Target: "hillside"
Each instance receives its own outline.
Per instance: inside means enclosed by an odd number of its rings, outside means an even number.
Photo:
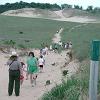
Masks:
[[[67,42],[71,41],[73,45],[73,55],[76,60],[77,57],[80,62],[81,62],[80,67],[80,72],[76,73],[76,75],[74,75],[74,79],[68,81],[69,87],[67,84],[61,85],[51,91],[49,95],[47,93],[46,97],[51,99],[52,97],[53,99],[53,92],[54,94],[54,99],[51,100],[59,100],[59,95],[60,97],[61,95],[61,100],[66,100],[67,97],[71,97],[71,98],[78,95],[78,93],[85,91],[86,93],[87,94],[88,94],[89,66],[89,62],[91,41],[94,39],[100,39],[100,23],[93,23],[94,20],[90,21],[91,19],[89,18],[93,18],[95,17],[91,17],[88,13],[87,15],[86,12],[82,12],[78,10],[75,13],[72,9],[71,11],[65,10],[63,10],[58,11],[50,11],[51,14],[49,15],[55,14],[56,18],[57,16],[59,18],[55,20],[55,18],[54,17],[46,19],[38,17],[38,18],[33,17],[29,18],[24,17],[26,16],[19,17],[11,15],[11,16],[0,15],[0,47],[3,45],[9,46],[8,42],[11,40],[15,42],[15,46],[22,46],[22,45],[29,48],[31,47],[34,48],[39,48],[43,42],[47,43],[49,46],[52,42],[52,37],[53,39],[54,35],[59,29],[63,28],[63,32],[61,34],[61,40],[66,43]],[[54,62],[55,61],[61,61],[58,59],[64,59],[63,54],[58,56],[57,54],[51,53],[51,55],[48,55],[46,59],[47,59],[49,63],[50,63],[49,66],[47,63],[46,72],[47,72],[49,67],[50,69],[50,74],[52,74],[50,78],[54,78],[54,74],[58,77],[55,79],[59,80],[58,76],[57,76],[59,73],[54,71],[57,71],[60,66],[61,65],[58,65],[57,69],[52,70],[52,73],[51,70],[52,69],[57,67],[52,66],[51,68],[51,63],[50,61]],[[27,84],[27,82],[26,82],[22,88],[23,88],[22,91],[26,92],[20,96],[21,100],[23,98],[30,99],[27,97],[30,97],[39,93],[40,92],[36,91],[37,89],[41,92],[39,95],[43,94],[42,93],[41,90],[43,88],[39,87],[32,89]],[[6,83],[4,84],[0,84],[2,88],[1,89],[1,94],[2,100],[7,100],[9,99],[8,96],[5,96],[6,90],[7,89],[3,89],[3,87],[7,88],[7,82],[8,74],[4,74],[1,79],[1,83]],[[1,74],[5,73],[9,72],[8,71],[4,65],[4,64],[7,59],[8,58],[6,58],[2,59],[3,63],[0,63],[4,66],[1,66]],[[73,64],[74,58],[73,61],[65,68],[73,68],[75,64],[74,62]],[[42,10],[37,9],[40,14],[42,12],[43,17],[48,15],[45,15],[48,11],[43,15],[43,14]],[[44,80],[44,72],[40,77],[38,82],[40,82],[41,77],[43,77]],[[29,8],[26,15],[30,15],[28,13],[30,9]],[[36,86],[41,86],[42,81],[41,79],[41,83]],[[81,89],[80,88],[85,89],[82,91],[78,91]],[[70,98],[67,100],[78,100],[76,99],[70,99]],[[49,89],[49,85],[47,89],[46,93]],[[24,91],[24,86],[27,91]],[[55,99],[55,93],[57,97],[56,98],[58,99]],[[28,92],[29,90],[30,94],[28,96]],[[99,78],[99,83],[100,83],[100,76]],[[2,55],[1,53],[1,58],[3,58]],[[83,15],[81,16],[80,14],[82,13]],[[73,22],[68,22],[68,21],[72,21]],[[100,87],[100,84],[97,85]],[[100,88],[98,89],[100,92]],[[64,93],[68,93],[67,95]],[[13,99],[14,95],[11,100]],[[88,17],[85,16],[89,15],[88,16]],[[48,78],[48,76],[45,77]],[[46,78],[45,82],[47,80]],[[33,12],[32,10],[31,13]],[[66,15],[68,14],[69,16]],[[56,21],[59,20],[61,21]],[[66,97],[63,99],[62,98]],[[44,99],[47,100],[49,99]],[[71,85],[70,83],[71,81]],[[65,90],[66,88],[66,92]]]
[[[25,8],[21,9],[15,10],[10,10],[3,13],[1,14],[3,15],[16,16],[26,17],[30,17],[43,18],[41,17],[46,18],[57,18],[61,17],[57,15],[53,12],[49,10],[44,10],[46,9],[42,10],[44,9],[32,8]]]
[[[0,44],[3,45],[8,45],[8,43],[11,39],[12,40],[15,42],[15,46],[22,46],[22,45],[26,47],[32,47],[36,48],[41,46],[41,43],[45,42],[46,44],[46,41],[48,45],[51,44],[52,38],[53,36],[61,27],[64,28],[63,34],[61,34],[62,36],[61,40],[66,42],[68,41],[72,41],[73,44],[74,42],[73,48],[75,51],[75,55],[79,58],[83,59],[90,54],[88,53],[89,51],[90,43],[92,39],[100,39],[100,23],[87,23],[89,24],[71,22],[50,20],[49,19],[31,18],[19,17],[3,16],[4,15],[0,16]],[[81,51],[83,52],[85,53],[81,53]],[[22,34],[20,33],[21,31],[22,33]],[[79,36],[79,40],[78,38]]]
[[[96,17],[92,17],[94,16],[89,13],[85,11],[74,9],[66,9],[55,11],[48,10],[44,9],[32,8],[22,8],[24,9],[10,10],[5,12],[0,15],[15,16],[24,17],[39,18],[49,19],[63,21],[79,22],[83,23],[86,22],[84,23],[91,22],[98,22],[98,18],[97,20]]]
[[[0,44],[3,44],[9,41],[10,40],[12,40],[16,42],[16,45],[18,45],[22,44],[29,47],[40,47],[41,43],[44,42],[48,42],[46,43],[50,44],[53,36],[57,31],[60,27],[64,27],[69,28],[73,27],[73,26],[78,24],[76,23],[62,22],[51,20],[36,18],[15,17],[7,16],[2,16],[4,15],[0,16]],[[19,38],[19,42],[18,40]],[[23,33],[20,33],[21,32]]]

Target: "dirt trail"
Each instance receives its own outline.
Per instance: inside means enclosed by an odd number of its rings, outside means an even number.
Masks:
[[[84,24],[82,24],[74,26],[71,28],[70,28],[68,32],[70,32],[76,28],[80,27],[85,26],[88,24],[86,23]]]
[[[59,32],[55,34],[53,40],[52,38],[52,43],[59,43],[57,42],[61,41],[61,36],[60,35],[64,29],[63,28],[59,28],[61,29],[57,31]]]
[[[37,85],[35,87],[31,87],[30,82],[29,80],[25,80],[22,87],[21,88],[21,92],[20,96],[16,98],[14,95],[10,97],[7,96],[8,79],[8,66],[6,66],[4,65],[8,58],[4,57],[7,55],[3,54],[0,56],[2,57],[1,64],[3,66],[0,66],[0,76],[1,74],[0,83],[0,99],[3,100],[33,100],[34,97],[34,100],[38,100],[44,93],[48,91],[57,84],[61,83],[62,76],[61,69],[62,65],[66,62],[65,57],[68,61],[69,59],[70,58],[66,57],[66,51],[64,51],[60,54],[56,54],[53,52],[48,55],[46,55],[45,60],[46,58],[46,63],[44,67],[44,71],[43,73],[39,73],[37,80]],[[69,69],[69,76],[70,76],[74,73],[76,72],[77,66],[79,66],[78,62],[74,61],[70,63],[66,68],[68,71]],[[45,86],[47,80],[50,80],[51,82],[51,84],[47,86]],[[55,63],[55,65],[54,66],[51,64]]]
[[[49,91],[55,86],[57,85],[55,84],[59,84],[61,83],[62,75],[61,67],[63,66],[66,61],[69,61],[69,59],[66,55],[67,51],[62,51],[61,54],[56,53],[52,52],[49,52],[49,54],[45,56],[46,64],[45,64],[43,73],[39,73],[37,80],[37,85],[35,87],[31,87],[30,82],[29,80],[24,80],[23,86],[21,87],[21,91],[20,96],[16,98],[14,95],[14,93],[10,98],[7,94],[8,82],[8,66],[3,65],[6,63],[8,55],[1,53],[0,52],[1,57],[0,55],[1,60],[0,67],[0,77],[1,75],[0,82],[0,100],[38,100],[45,92]],[[63,69],[69,70],[69,76],[70,76],[76,72],[78,67],[79,67],[79,63],[75,60],[71,62],[70,62],[67,67],[66,67]],[[53,39],[54,44],[55,43],[58,43],[61,39],[60,33],[63,31],[63,28],[61,28],[58,33],[56,33]],[[46,81],[49,80],[50,80],[51,84],[46,86]],[[38,49],[35,53],[35,54],[39,52],[39,51]],[[27,58],[22,58],[25,59]]]

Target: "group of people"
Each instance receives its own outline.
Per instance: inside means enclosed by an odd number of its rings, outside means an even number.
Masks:
[[[23,83],[24,79],[25,78],[23,73],[25,72],[26,76],[26,80],[28,80],[29,75],[30,77],[30,82],[32,87],[34,87],[36,84],[36,80],[39,72],[43,72],[43,67],[45,64],[45,55],[48,55],[48,51],[50,48],[48,50],[48,46],[43,47],[45,46],[43,46],[40,50],[40,57],[38,58],[35,57],[34,52],[29,52],[28,55],[27,60],[28,61],[24,62],[19,61],[19,57],[15,51],[12,52],[12,54],[7,62],[7,64],[9,67],[9,78],[8,91],[8,95],[11,96],[13,92],[13,88],[15,91],[15,95],[18,96],[19,96],[20,92],[20,87]],[[70,43],[72,42],[68,43],[68,48],[72,48],[72,43]],[[57,49],[57,46],[55,46],[55,49]],[[62,46],[61,44],[60,42],[60,46]]]
[[[59,43],[54,43],[52,46],[51,44],[49,50],[52,51],[57,52],[61,49],[72,49],[72,43],[70,42],[65,43],[61,41],[57,42]]]
[[[29,52],[28,57],[26,63],[26,64],[23,62],[19,61],[19,58],[16,52],[14,51],[13,50],[12,54],[7,62],[7,64],[9,67],[9,78],[8,91],[8,95],[11,96],[13,92],[13,88],[15,91],[15,95],[18,96],[19,96],[20,92],[20,87],[22,84],[24,80],[24,78],[25,78],[23,73],[26,72],[26,81],[30,75],[30,82],[32,87],[36,85],[36,81],[37,77],[39,71],[42,72],[44,64],[45,64],[45,61],[42,55],[41,54],[39,59],[38,59],[35,57],[34,52]]]
[[[48,55],[48,50],[56,52],[59,51],[60,47],[62,49],[72,49],[72,42],[70,41],[65,43],[65,42],[60,41],[57,43],[51,44],[49,47],[46,42],[46,45],[44,42],[41,44],[40,55],[41,53],[44,57],[47,53]]]
[[[65,43],[61,41],[58,42],[58,43],[61,47],[65,49],[69,49],[72,48],[72,45],[71,41],[66,43]]]

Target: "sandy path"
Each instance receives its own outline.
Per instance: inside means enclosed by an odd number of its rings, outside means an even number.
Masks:
[[[14,93],[11,97],[9,97],[7,92],[8,88],[8,66],[3,65],[6,63],[6,62],[8,58],[6,56],[8,55],[1,53],[0,52],[1,57],[0,55],[1,60],[0,67],[0,77],[1,75],[0,82],[0,100],[37,100],[46,92],[50,90],[57,84],[61,83],[62,76],[62,72],[61,68],[67,60],[68,62],[69,60],[69,59],[66,55],[66,53],[69,51],[62,51],[61,54],[55,53],[53,52],[49,52],[49,54],[45,56],[46,64],[45,64],[43,73],[39,73],[37,80],[37,85],[35,87],[31,87],[30,82],[29,80],[24,80],[23,86],[21,88],[21,92],[19,97],[15,97]],[[75,61],[70,62],[67,67],[63,68],[69,70],[69,76],[70,76],[76,72],[78,67],[79,67],[79,63],[78,62],[74,60]],[[57,43],[61,40],[61,36],[60,35],[63,30],[63,28],[61,28],[57,34],[56,33],[53,39],[53,42],[56,43]],[[50,80],[51,84],[47,86],[45,86],[47,80]],[[37,55],[38,51],[37,49],[35,52],[36,56]],[[54,66],[51,64],[55,63],[55,65]],[[23,59],[25,59],[24,57]]]
[[[31,87],[29,80],[25,80],[22,87],[21,88],[21,92],[20,96],[16,98],[14,95],[10,97],[7,95],[8,79],[8,70],[7,66],[4,65],[8,58],[5,58],[6,55],[5,54],[1,54],[2,59],[1,64],[3,66],[0,66],[0,76],[1,74],[0,83],[0,100],[38,100],[38,98],[39,98],[47,91],[51,90],[51,88],[55,86],[57,84],[61,83],[62,75],[60,66],[61,67],[63,65],[66,60],[65,59],[65,58],[68,59],[70,58],[66,57],[66,52],[68,51],[64,51],[60,54],[56,54],[52,52],[48,55],[46,55],[46,63],[44,67],[44,71],[43,73],[39,73],[37,80],[37,85],[35,87]],[[67,68],[69,71],[69,76],[73,74],[76,70],[77,66],[79,66],[77,62],[74,61],[70,63],[67,67]],[[51,81],[51,85],[45,86],[45,84],[47,80],[50,80]],[[55,66],[52,66],[53,63],[55,63]]]
[[[52,43],[59,43],[60,40],[61,42],[61,35],[60,35],[64,29],[62,28],[61,28],[58,33],[55,34],[53,40],[52,38]]]

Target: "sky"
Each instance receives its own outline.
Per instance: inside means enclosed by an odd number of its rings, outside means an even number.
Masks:
[[[77,5],[82,6],[85,10],[88,6],[99,7],[100,7],[100,0],[0,0],[0,4],[11,3],[22,1],[30,3],[30,2],[43,3],[49,3],[53,4],[56,3],[60,5],[65,3],[68,4],[73,5]]]

